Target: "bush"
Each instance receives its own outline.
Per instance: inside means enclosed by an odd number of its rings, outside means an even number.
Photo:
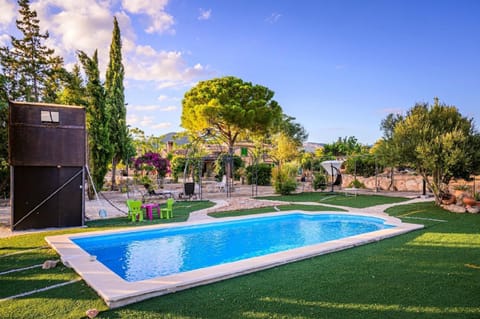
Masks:
[[[315,191],[319,189],[323,191],[324,190],[326,189],[326,182],[327,180],[325,174],[321,173],[314,173],[313,176],[313,180],[312,185]]]
[[[272,173],[272,166],[269,164],[263,163],[259,163],[261,164],[247,166],[246,170],[247,184],[255,184],[254,175],[256,169],[257,179],[257,185],[264,186],[266,186],[271,185]]]
[[[227,153],[221,153],[217,158],[214,165],[214,172],[216,176],[218,181],[221,181],[223,177],[226,173],[225,169],[228,164],[229,154]],[[240,178],[240,173],[237,171],[242,167],[244,167],[244,162],[241,157],[237,155],[233,155],[233,164],[234,176],[235,180]]]
[[[376,168],[375,157],[371,156],[361,156],[357,157],[349,157],[345,163],[345,173],[353,175],[355,174],[360,176],[367,177],[375,176],[376,172]],[[382,171],[384,167],[378,166],[378,171]]]
[[[348,186],[348,187],[353,188],[366,188],[365,184],[356,179],[352,181]]]
[[[296,175],[297,169],[286,165],[279,167],[275,167],[272,171],[274,186],[275,191],[277,194],[286,195],[290,194],[296,190],[297,184],[296,179]]]

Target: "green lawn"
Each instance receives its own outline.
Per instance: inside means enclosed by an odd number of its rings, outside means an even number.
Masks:
[[[221,212],[210,213],[209,216],[218,218],[225,217],[233,217],[238,216],[259,214],[266,213],[270,213],[276,211],[271,207],[264,207],[260,208],[244,210],[240,210]],[[287,204],[285,205],[278,205],[277,208],[281,211],[301,210],[306,211],[347,211],[340,208],[335,207],[331,207],[319,205],[311,205]]]
[[[108,310],[99,297],[81,281],[59,288],[14,300],[0,301],[0,318],[81,318],[89,308],[96,308],[102,311],[97,318],[247,318],[309,318],[313,319],[326,318],[480,318],[480,215],[447,213],[430,203],[404,205],[389,209],[388,213],[409,222],[425,224],[424,229],[364,246],[314,258],[203,286],[155,298],[114,310]],[[59,266],[50,270],[33,269],[18,273],[0,276],[1,298],[32,289],[70,280],[77,277],[70,269]],[[54,257],[50,249],[26,250],[46,245],[42,240],[46,233],[25,235],[0,240],[0,264],[3,269],[11,269],[16,259],[33,264]],[[9,256],[5,254],[25,250],[25,254]],[[97,225],[92,229],[97,229],[106,225]]]
[[[372,206],[402,202],[408,200],[408,198],[398,197],[391,197],[379,195],[364,195],[360,194],[356,196],[347,196],[343,193],[335,192],[305,192],[303,193],[279,196],[274,196],[258,197],[258,199],[265,199],[292,202],[312,202],[343,206],[355,208],[363,208]]]

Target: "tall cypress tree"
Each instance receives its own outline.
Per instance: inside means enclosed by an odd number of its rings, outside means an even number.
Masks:
[[[3,47],[0,51],[0,62],[7,81],[7,85],[8,94],[10,99],[38,102],[44,100],[44,94],[48,92],[47,100],[52,101],[51,93],[56,91],[55,87],[46,88],[46,82],[55,83],[54,77],[58,76],[58,71],[63,72],[63,59],[54,55],[54,51],[43,44],[49,37],[48,31],[44,33],[40,33],[39,22],[36,11],[30,9],[30,0],[18,0],[20,19],[16,21],[16,26],[23,35],[23,38],[16,38],[11,35],[11,48]]]
[[[110,116],[110,143],[113,149],[112,164],[112,174],[111,187],[113,191],[116,183],[116,167],[119,162],[128,158],[130,138],[129,140],[126,123],[126,112],[123,81],[124,79],[124,67],[122,63],[122,55],[121,51],[122,47],[120,31],[116,17],[114,17],[114,26],[112,34],[112,41],[110,46],[109,61],[106,73],[105,89],[106,91],[106,106]]]
[[[100,79],[100,74],[98,64],[98,54],[96,49],[91,59],[87,54],[82,51],[78,51],[78,56],[82,65],[87,78],[86,90],[87,102],[87,123],[88,145],[88,162],[93,181],[97,190],[101,190],[103,186],[105,177],[112,154],[112,150],[109,139],[110,135],[109,125],[110,117],[106,108],[105,101],[105,92]],[[93,189],[91,185],[88,192],[89,198],[93,198]]]

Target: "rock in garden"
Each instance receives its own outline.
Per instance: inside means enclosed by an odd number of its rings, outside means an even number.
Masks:
[[[474,214],[476,214],[480,212],[480,207],[478,206],[469,206],[466,208],[467,212]]]
[[[86,314],[88,318],[95,318],[99,313],[100,312],[96,309],[90,309],[86,311]]]
[[[58,260],[47,260],[43,263],[42,268],[43,269],[48,269],[55,268],[57,264],[60,261]]]
[[[466,211],[465,207],[452,204],[453,205],[446,205],[445,208],[446,209],[451,212],[456,213],[465,213]]]

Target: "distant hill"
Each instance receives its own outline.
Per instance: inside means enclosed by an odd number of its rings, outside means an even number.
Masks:
[[[316,149],[324,147],[325,143],[307,142],[304,142],[303,145],[305,152],[314,153]]]
[[[165,143],[172,141],[176,144],[179,145],[184,145],[189,143],[189,142],[188,138],[184,136],[182,137],[178,137],[176,136],[180,133],[176,132],[170,132],[160,137],[162,142]]]

